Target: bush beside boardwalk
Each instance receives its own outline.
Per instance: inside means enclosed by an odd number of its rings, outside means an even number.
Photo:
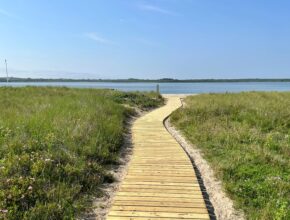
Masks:
[[[171,118],[172,123],[183,132],[187,139],[202,150],[205,158],[209,161],[216,173],[217,178],[221,180],[226,191],[234,201],[237,207],[243,209],[249,219],[290,219],[290,111],[290,93],[283,93],[247,92],[249,93],[231,94],[207,94],[188,97],[185,101],[185,107],[174,112]]]
[[[15,219],[70,219],[74,217],[81,211],[88,207],[89,195],[97,193],[101,195],[99,187],[102,183],[114,181],[107,172],[112,164],[116,164],[118,160],[118,152],[123,142],[123,135],[126,130],[125,121],[134,114],[134,108],[145,109],[157,107],[163,103],[162,97],[154,93],[130,93],[107,90],[56,88],[45,88],[28,87],[24,88],[0,88],[0,218]]]

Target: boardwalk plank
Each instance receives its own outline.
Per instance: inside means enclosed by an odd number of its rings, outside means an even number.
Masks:
[[[156,212],[150,211],[152,212],[130,211],[111,211],[109,216],[121,216],[128,217],[126,216],[135,217],[165,217],[170,218],[170,217],[182,219],[189,219],[193,218],[204,219],[209,219],[209,215],[206,213],[207,214],[195,213],[184,213],[166,212]]]
[[[147,211],[156,212],[161,212],[186,213],[192,213],[207,214],[207,210],[206,210],[202,208],[183,207],[169,207],[151,206],[146,206],[142,205],[138,206],[130,206],[120,205],[116,205],[111,209],[114,211],[134,211],[149,212]]]

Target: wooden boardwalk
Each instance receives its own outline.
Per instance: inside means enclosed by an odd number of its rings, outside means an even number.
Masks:
[[[113,204],[107,218],[109,220],[122,220],[135,219],[139,220],[160,219],[209,219],[209,215],[194,171],[190,160],[184,151],[176,141],[167,131],[163,125],[163,120],[173,111],[181,106],[180,98],[176,96],[170,96],[165,106],[151,112],[137,120],[134,124],[132,130],[133,145],[134,147],[132,158],[129,165],[128,173],[114,199]]]

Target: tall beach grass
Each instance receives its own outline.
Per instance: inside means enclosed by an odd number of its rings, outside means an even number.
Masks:
[[[281,93],[273,92],[248,92],[237,94],[207,94],[188,97],[185,101],[185,107],[178,110],[171,116],[171,120],[176,127],[181,130],[188,140],[201,149],[205,157],[215,171],[217,177],[221,180],[226,191],[230,197],[234,200],[236,207],[244,210],[248,219],[290,219],[290,106],[290,92]]]
[[[126,130],[125,121],[135,113],[134,108],[145,109],[153,108],[162,104],[163,100],[160,96],[154,93],[130,93],[107,90],[56,88],[38,88],[34,87],[18,88],[2,88],[0,90],[0,219],[72,219],[79,213],[87,208],[90,195],[94,194],[101,195],[99,188],[102,183],[114,181],[112,176],[108,174],[111,164],[118,164],[118,152],[123,143],[123,135]]]

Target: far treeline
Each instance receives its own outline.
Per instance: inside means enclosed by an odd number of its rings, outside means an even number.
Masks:
[[[230,83],[243,82],[290,82],[290,78],[279,79],[272,78],[274,79],[247,78],[249,79],[174,79],[170,78],[154,79],[137,79],[133,78],[125,79],[66,79],[62,78],[56,79],[34,78],[19,78],[11,77],[10,79],[9,77],[9,82],[112,82],[129,83],[142,82],[147,83],[145,82],[152,83],[215,83],[226,82]],[[0,82],[6,82],[7,78],[1,77],[0,78]]]

